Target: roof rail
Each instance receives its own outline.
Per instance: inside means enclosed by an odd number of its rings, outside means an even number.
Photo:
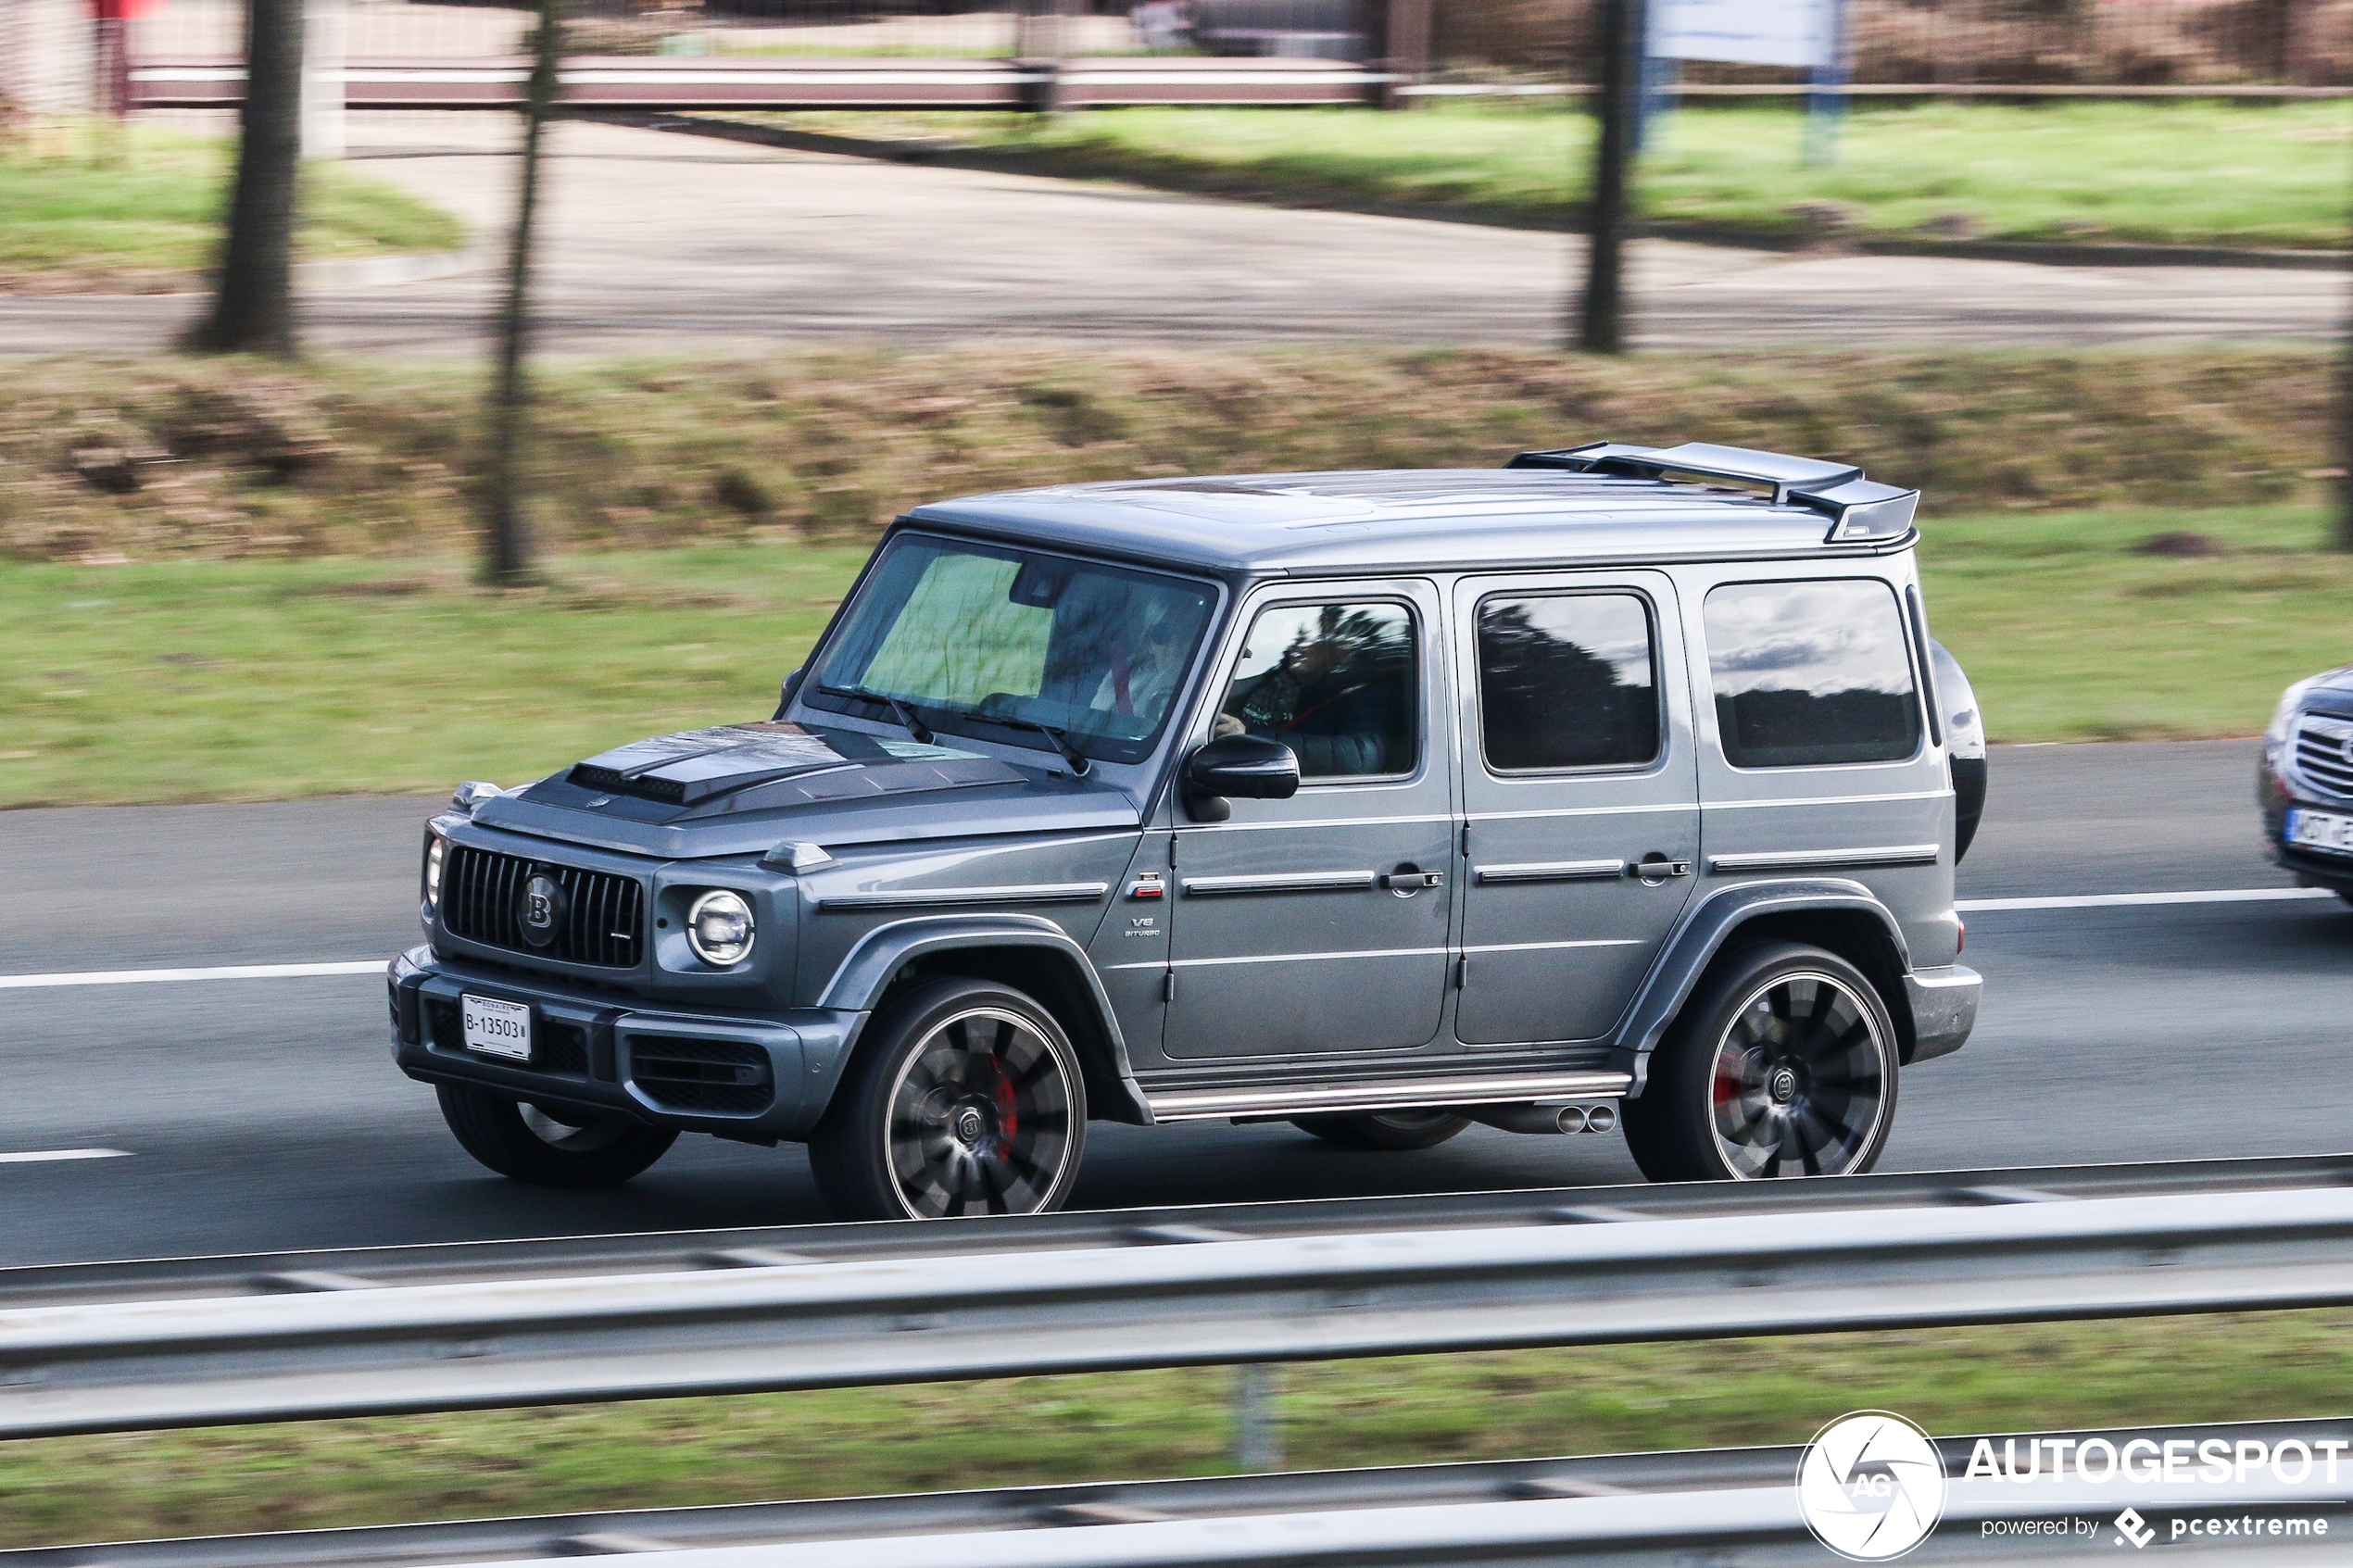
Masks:
[[[1594,442],[1569,448],[1520,453],[1506,467],[1517,469],[1538,468],[1661,478],[1670,474],[1738,481],[1768,486],[1775,505],[1797,503],[1832,520],[1824,544],[1879,543],[1901,538],[1911,531],[1919,493],[1865,480],[1860,467],[1757,450],[1700,443],[1660,448]]]

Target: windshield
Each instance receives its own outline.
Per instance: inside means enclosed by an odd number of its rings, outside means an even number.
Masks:
[[[806,696],[814,705],[847,711],[856,703],[885,718],[887,696],[910,706],[925,725],[957,731],[985,729],[992,720],[1051,726],[1088,756],[1133,762],[1147,757],[1189,670],[1216,596],[1211,585],[1003,546],[901,535],[873,571]],[[1024,746],[1047,747],[1045,737],[1008,728],[1002,738]]]

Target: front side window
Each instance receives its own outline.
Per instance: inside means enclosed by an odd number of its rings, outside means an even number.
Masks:
[[[1003,546],[910,535],[894,543],[862,588],[810,691],[812,702],[838,709],[862,698],[838,694],[855,692],[897,698],[930,726],[956,730],[1010,721],[1052,726],[1088,754],[1124,762],[1142,759],[1179,693],[1214,605],[1215,591],[1203,583]]]
[[[1920,711],[1898,602],[1891,586],[1875,579],[1738,583],[1717,587],[1706,596],[1704,614],[1718,731],[1727,759],[1737,767],[1756,768],[1899,760],[1910,757],[1920,744]]]
[[[1493,596],[1481,601],[1477,616],[1482,753],[1491,770],[1510,771],[1642,766],[1658,757],[1661,726],[1651,620],[1644,600],[1629,593]]]
[[[1278,741],[1294,750],[1303,779],[1327,780],[1403,774],[1413,771],[1418,751],[1416,635],[1412,613],[1400,603],[1368,602],[1276,607],[1262,610],[1253,622],[1214,727],[1219,736],[1248,733]]]

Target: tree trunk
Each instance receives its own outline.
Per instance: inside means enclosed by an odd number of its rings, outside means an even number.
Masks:
[[[291,271],[299,165],[303,69],[303,0],[246,0],[246,82],[240,114],[241,133],[235,175],[213,305],[207,318],[188,334],[187,346],[200,350],[293,356],[297,348]]]
[[[527,86],[516,215],[508,258],[506,293],[499,317],[496,370],[489,399],[490,446],[482,499],[482,579],[490,585],[511,586],[534,580],[522,493],[528,394],[525,365],[529,287],[544,131],[558,92],[561,45],[560,0],[538,0],[534,67]]]
[[[2353,311],[2349,311],[2339,351],[2340,357],[2335,454],[2340,474],[2335,483],[2337,493],[2337,514],[2334,526],[2334,545],[2338,550],[2353,552]]]
[[[1596,112],[1599,125],[1589,207],[1589,260],[1577,346],[1588,353],[1617,354],[1624,352],[1623,251],[1628,223],[1630,165],[1634,152],[1645,31],[1645,0],[1604,0]]]

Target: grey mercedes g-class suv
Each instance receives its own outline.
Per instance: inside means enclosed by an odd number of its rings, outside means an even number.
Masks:
[[[1982,983],[1961,964],[1953,879],[1984,791],[1982,734],[1964,676],[1928,635],[1914,561],[1916,493],[1869,482],[1853,466],[1701,444],[1659,449],[1599,443],[1521,456],[1505,469],[1284,474],[1060,485],[923,505],[893,524],[771,719],[626,744],[523,788],[465,784],[424,839],[422,912],[430,938],[389,969],[395,1054],[483,1164],[519,1180],[585,1187],[630,1179],[687,1130],[760,1145],[805,1141],[826,1200],[849,1218],[1051,1210],[1071,1193],[1088,1122],[1283,1121],[1357,1148],[1424,1148],[1479,1122],[1518,1132],[1622,1131],[1653,1179],[1756,1178],[1867,1171],[1889,1136],[1900,1071],[1963,1045]]]

